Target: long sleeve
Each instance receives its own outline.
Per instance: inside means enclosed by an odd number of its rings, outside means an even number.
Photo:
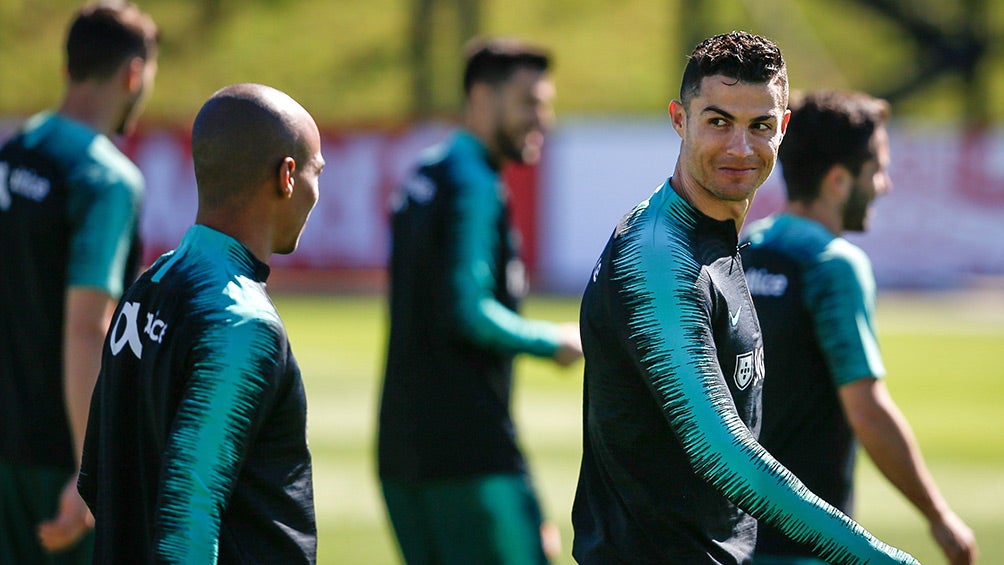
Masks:
[[[509,352],[524,352],[545,357],[553,355],[557,348],[558,330],[556,324],[524,318],[495,298],[495,286],[497,278],[496,251],[505,243],[500,240],[499,228],[500,222],[505,222],[503,201],[497,176],[481,158],[456,158],[453,171],[457,193],[451,213],[453,228],[448,236],[452,238],[451,276],[452,294],[455,298],[453,312],[465,337],[482,346]],[[500,278],[512,284],[523,286],[524,272],[509,272]],[[469,146],[476,142],[472,140],[459,151],[474,151],[481,148]]]
[[[630,324],[630,339],[637,351],[642,372],[690,462],[691,469],[731,501],[760,520],[772,524],[791,537],[812,546],[820,557],[835,563],[916,563],[911,556],[879,541],[853,521],[813,494],[793,475],[760,446],[738,414],[719,361],[711,316],[711,279],[708,269],[684,251],[684,233],[653,222],[652,229],[637,230],[624,237],[622,263],[637,265],[626,277],[624,302]],[[672,277],[640,276],[646,273],[673,273]]]
[[[218,551],[221,516],[240,472],[242,460],[259,426],[261,408],[277,375],[278,361],[287,351],[273,325],[259,320],[240,320],[238,312],[230,312],[238,321],[213,327],[194,348],[195,361],[167,442],[164,459],[156,525],[158,558],[168,562],[214,562]]]

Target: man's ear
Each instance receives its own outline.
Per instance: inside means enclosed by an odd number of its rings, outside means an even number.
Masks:
[[[820,196],[824,197],[831,201],[842,202],[846,199],[853,184],[854,177],[846,166],[839,164],[833,164],[827,171],[823,177],[820,189]]]
[[[686,123],[686,109],[681,101],[673,99],[669,104],[668,111],[673,127],[681,137],[683,137]]]
[[[132,57],[123,67],[123,74],[122,78],[125,89],[131,93],[136,93],[142,88],[144,76],[145,62],[141,57]]]
[[[287,156],[282,161],[279,167],[278,176],[278,188],[280,193],[283,198],[288,198],[292,197],[293,190],[295,183],[295,177],[296,161],[291,157]]]
[[[467,105],[471,108],[482,111],[486,108],[490,107],[495,93],[495,88],[490,84],[486,82],[475,82],[471,87],[467,97]]]

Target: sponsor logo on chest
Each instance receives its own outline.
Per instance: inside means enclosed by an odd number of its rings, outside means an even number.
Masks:
[[[782,274],[775,274],[761,268],[749,269],[745,271],[748,287],[751,295],[777,297],[783,296],[788,287],[788,280],[786,275]]]
[[[39,203],[47,197],[51,189],[50,181],[29,169],[18,167],[11,171],[7,162],[0,162],[0,210],[6,210],[10,208],[12,195],[17,195]]]
[[[162,320],[158,318],[159,313],[145,313],[145,324],[140,332],[140,302],[125,302],[122,306],[116,319],[109,338],[109,345],[113,356],[117,356],[128,346],[130,350],[138,359],[142,358],[143,342],[144,337],[150,341],[161,343],[168,328],[167,324]]]

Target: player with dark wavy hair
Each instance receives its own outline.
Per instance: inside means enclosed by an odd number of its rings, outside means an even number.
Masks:
[[[695,48],[685,69],[680,98],[669,103],[671,122],[683,141],[674,174],[655,193],[621,220],[596,265],[583,297],[580,321],[585,362],[583,458],[573,512],[574,556],[580,563],[748,563],[753,556],[758,520],[811,547],[816,554],[835,563],[917,563],[908,555],[886,545],[814,495],[757,442],[761,417],[761,389],[764,381],[763,342],[739,256],[738,235],[756,191],[771,172],[789,119],[786,67],[779,48],[768,39],[741,31],[710,37]]]
[[[779,156],[789,201],[784,211],[750,225],[746,236],[751,244],[743,252],[743,262],[760,319],[766,351],[765,364],[769,377],[764,384],[764,412],[760,443],[825,501],[852,516],[856,438],[864,447],[878,468],[928,520],[932,535],[952,564],[970,564],[977,555],[974,534],[951,509],[927,468],[909,424],[889,394],[873,320],[876,284],[867,254],[841,236],[846,231],[866,231],[874,201],[892,187],[889,176],[888,103],[859,92],[817,91],[800,96],[791,104],[792,116]],[[766,564],[818,563],[809,550],[769,526],[761,526],[757,541],[756,562]]]
[[[111,136],[131,133],[152,89],[157,68],[158,28],[151,18],[131,2],[94,2],[82,6],[73,17],[65,42],[66,85],[60,107],[31,116],[0,150],[0,339],[0,505],[0,563],[89,563],[93,519],[76,490],[76,478],[92,389],[100,366],[100,347],[118,297],[135,278],[141,253],[138,234],[144,182],[141,172],[113,143]]]

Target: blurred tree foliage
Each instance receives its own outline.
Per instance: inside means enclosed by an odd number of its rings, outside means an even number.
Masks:
[[[897,116],[937,123],[1004,121],[1004,53],[998,40],[1004,30],[1004,0],[700,0],[229,0],[138,0],[162,27],[163,41],[157,85],[143,123],[187,126],[205,98],[224,84],[246,81],[262,82],[283,89],[302,102],[325,127],[394,126],[419,117],[450,118],[461,105],[459,56],[462,44],[476,33],[517,35],[551,47],[555,54],[559,117],[590,115],[659,116],[675,93],[687,52],[704,36],[740,28],[772,37],[781,46],[788,62],[792,88],[857,88],[894,99]],[[58,103],[62,85],[62,43],[68,18],[80,2],[68,0],[0,0],[0,116],[16,118]]]

